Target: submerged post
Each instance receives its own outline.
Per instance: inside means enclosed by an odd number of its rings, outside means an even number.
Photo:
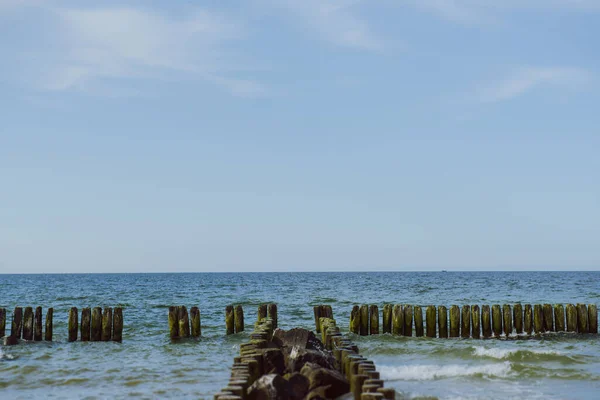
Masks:
[[[235,333],[234,314],[234,309],[233,305],[227,305],[225,311],[226,334],[226,335],[230,335]]]
[[[522,334],[523,332],[523,313],[522,304],[518,303],[514,305],[513,310],[513,317],[514,327],[516,331],[517,334]]]
[[[537,334],[542,333],[544,330],[543,317],[543,310],[541,305],[539,304],[535,304],[534,307],[533,312],[534,332]]]
[[[397,335],[403,335],[404,331],[404,313],[401,304],[394,304],[392,311],[392,334]]]
[[[472,333],[472,337],[476,339],[480,338],[481,331],[480,320],[480,313],[479,306],[474,304],[471,308]]]
[[[527,335],[531,335],[533,331],[533,312],[531,304],[526,304],[524,310],[524,330]]]
[[[501,310],[500,305],[492,305],[492,326],[495,338],[499,338],[501,336],[502,330],[502,314]]]
[[[448,338],[448,325],[447,308],[444,306],[439,306],[438,309],[438,315],[439,337],[441,338]]]
[[[597,334],[598,332],[598,315],[597,308],[596,304],[589,304],[588,307],[588,319],[589,333],[592,333]]]
[[[103,311],[101,341],[110,341],[112,334],[112,319],[113,321],[112,308],[107,306]]]
[[[503,321],[504,333],[507,338],[512,334],[513,326],[513,316],[512,314],[510,305],[506,304],[504,305],[503,306]]]
[[[460,333],[460,310],[458,306],[453,304],[450,308],[450,337],[453,338],[459,337]]]
[[[315,321],[316,332],[319,333],[321,332],[320,325],[320,318],[322,317],[321,312],[321,306],[319,305],[315,306],[314,305],[313,309]]]
[[[193,306],[190,310],[191,328],[191,336],[193,337],[197,337],[201,336],[201,320],[200,311],[198,307],[197,306]]]
[[[72,307],[70,310],[69,314],[68,325],[68,340],[69,342],[73,342],[77,340],[78,330],[78,311],[76,307]]]
[[[369,310],[370,314],[370,333],[371,335],[375,335],[379,334],[379,315],[378,306],[376,305],[371,305]]]
[[[270,319],[271,317],[273,329],[277,329],[278,327],[278,317],[277,304],[271,302],[268,306],[268,315]],[[333,315],[331,311],[331,318],[333,318]],[[329,310],[331,310],[331,308],[329,305]]]
[[[37,341],[41,341],[43,337],[42,332],[43,331],[42,324],[42,307],[38,306],[35,310],[34,323],[34,340]]]
[[[45,341],[52,341],[53,339],[53,308],[48,308],[46,316],[45,327]]]
[[[361,336],[365,336],[369,335],[369,308],[367,305],[363,304],[360,308],[360,334]]]
[[[11,326],[11,336],[15,338],[20,339],[22,334],[23,322],[23,309],[20,307],[16,307],[14,310],[13,316],[13,320]]]
[[[430,338],[435,338],[436,336],[436,307],[433,305],[429,305],[426,309],[426,336]]]
[[[29,341],[33,340],[33,323],[34,318],[33,311],[32,307],[25,307],[24,311],[23,320],[23,339]]]
[[[471,313],[470,306],[468,305],[463,305],[461,315],[461,337],[464,338],[469,338],[470,336],[471,324],[470,326],[471,318]]]
[[[95,307],[92,309],[91,324],[91,341],[101,341],[102,333],[102,307]]]
[[[390,304],[385,304],[383,308],[382,318],[383,320],[383,328],[382,326],[383,333],[391,333],[392,329],[392,305]]]
[[[354,305],[351,312],[350,317],[349,329],[351,333],[358,334],[360,333],[360,309],[358,305]]]
[[[565,315],[564,308],[562,304],[556,304],[554,307],[554,315],[555,327],[555,331],[560,332],[564,332],[565,330]]]
[[[588,313],[587,308],[585,304],[577,304],[578,326],[578,332],[584,334],[589,332],[588,317]]]
[[[122,342],[123,321],[123,317],[122,308],[120,307],[115,307],[113,317],[113,331],[112,340],[116,342]]]
[[[492,335],[491,322],[491,317],[490,306],[488,305],[483,305],[482,308],[481,318],[482,320],[482,334],[485,339],[490,338]]]
[[[91,309],[89,308],[83,308],[81,312],[81,341],[90,341],[91,335]]]
[[[543,307],[544,331],[549,332],[550,332],[554,331],[553,318],[553,309],[551,304],[544,304]]]
[[[566,309],[566,318],[567,332],[576,332],[577,330],[577,311],[576,307],[572,304],[567,304]]]
[[[244,314],[242,305],[237,304],[239,305],[236,305],[234,311],[234,315],[235,329],[236,333],[243,332],[245,324],[244,323]]]
[[[179,333],[179,337],[183,338],[187,338],[190,336],[190,332],[189,315],[186,306],[178,306],[178,313]]]
[[[404,308],[404,336],[412,337],[413,313],[413,309],[411,305],[405,305]]]
[[[421,306],[415,305],[413,310],[414,314],[415,334],[416,337],[421,337],[424,335],[423,316],[422,310]]]
[[[0,337],[4,337],[5,336],[6,324],[6,309],[4,308],[0,308]]]
[[[266,318],[267,316],[267,304],[261,304],[258,306],[257,317],[257,321],[259,322]]]

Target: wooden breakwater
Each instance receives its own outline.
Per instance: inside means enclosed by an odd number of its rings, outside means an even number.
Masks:
[[[80,341],[85,342],[107,341],[122,342],[123,322],[123,312],[121,307],[106,307],[82,308],[81,313],[81,319],[79,320],[77,307],[71,307],[69,311],[68,322],[68,341],[73,342],[77,341],[79,336]]]
[[[195,306],[191,307],[189,314],[186,306],[170,306],[168,312],[169,335],[172,340],[183,338],[196,337],[201,337],[201,320],[200,309]]]
[[[569,332],[583,334],[598,334],[598,313],[596,304],[566,304],[533,304],[511,304],[481,305],[463,305],[461,309],[457,304],[450,307],[429,305],[425,306],[401,304],[385,304],[382,309],[381,331],[379,327],[379,309],[377,305],[355,305],[350,312],[349,331],[362,336],[383,333],[406,336],[428,337],[451,338],[481,338],[502,337],[509,338],[516,335],[536,335],[548,332]],[[425,321],[423,317],[423,309],[425,309]]]
[[[20,339],[28,341],[52,341],[53,333],[53,308],[49,308],[46,314],[45,325],[43,325],[43,312],[42,307],[38,306],[34,311],[33,307],[16,307],[11,318],[11,328],[10,335],[6,336],[6,325],[7,313],[5,308],[0,308],[0,338],[4,336],[4,345],[16,345]],[[45,327],[45,335],[42,334]]]

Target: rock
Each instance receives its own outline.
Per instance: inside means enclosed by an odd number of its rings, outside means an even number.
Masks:
[[[266,374],[277,374],[282,375],[285,370],[285,362],[283,353],[281,349],[264,349],[262,353],[263,361],[263,368]]]
[[[268,374],[261,377],[256,381],[253,384],[247,391],[247,400],[290,400],[288,383],[282,376],[275,374]]]
[[[335,358],[329,353],[313,350],[293,348],[289,354],[284,353],[287,368],[289,372],[300,372],[306,363],[313,363],[327,369],[335,369]]]
[[[6,346],[16,345],[19,343],[19,339],[17,337],[13,336],[5,336],[4,339],[3,343],[5,347]]]
[[[324,352],[325,348],[322,343],[314,334],[314,333],[308,330],[300,328],[295,328],[288,331],[278,329],[274,332],[273,341],[283,348],[294,348],[314,350]]]
[[[301,400],[306,396],[309,391],[309,385],[310,383],[308,378],[300,373],[296,372],[297,373],[287,374],[288,385],[290,394],[290,400]]]
[[[307,377],[309,381],[309,390],[313,391],[317,388],[325,388],[324,392],[327,398],[336,398],[350,391],[350,386],[345,376],[336,370],[323,368],[319,365],[312,363],[306,363],[302,369],[301,374]]]
[[[305,398],[305,400],[327,400],[332,399],[332,397],[328,397],[326,393],[328,387],[320,387],[315,389],[308,393],[308,394]]]

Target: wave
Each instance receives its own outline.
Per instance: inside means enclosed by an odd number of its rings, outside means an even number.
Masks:
[[[0,350],[0,360],[6,359],[7,360],[14,360],[16,357],[12,355],[4,353],[1,348]]]
[[[380,368],[382,379],[391,381],[402,380],[432,380],[466,376],[477,377],[487,377],[506,378],[511,374],[512,368],[511,363],[507,361],[500,364],[489,364],[473,366],[457,364],[443,365],[418,365],[396,366],[381,366]]]
[[[473,347],[472,355],[477,357],[490,358],[511,361],[524,361],[528,362],[537,361],[554,361],[564,363],[585,363],[571,356],[567,355],[555,350],[520,349],[510,348],[488,348],[480,346]]]

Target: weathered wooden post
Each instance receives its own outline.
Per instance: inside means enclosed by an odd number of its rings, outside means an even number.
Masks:
[[[444,306],[439,306],[438,309],[438,317],[439,337],[442,338],[448,338],[448,323],[447,308]]]
[[[452,305],[449,310],[450,316],[450,337],[453,338],[459,337],[460,333],[460,310],[458,306],[456,305]]]
[[[578,332],[584,334],[588,333],[589,331],[588,318],[588,313],[586,305],[581,303],[577,305],[578,327]]]
[[[85,342],[90,341],[91,337],[91,308],[83,308],[81,312],[81,341]]]
[[[531,304],[526,304],[524,308],[524,331],[525,331],[527,335],[531,335],[533,331],[533,312]]]
[[[503,308],[503,321],[504,333],[507,338],[512,334],[513,326],[513,316],[512,314],[510,305],[504,303]]]
[[[433,305],[429,305],[426,309],[426,336],[430,338],[435,338],[436,336],[436,307]]]
[[[410,337],[412,336],[413,316],[413,309],[411,305],[405,305],[404,308],[404,336]]]
[[[519,303],[518,303],[514,305],[513,310],[513,317],[514,327],[516,331],[517,334],[522,334],[523,332],[523,309],[521,304]]]
[[[480,313],[479,306],[474,304],[471,308],[472,333],[472,337],[475,339],[479,339],[481,334],[480,317]]]
[[[16,307],[13,314],[13,318],[11,326],[11,336],[20,339],[22,334],[23,324],[23,309],[20,307]]]
[[[271,317],[273,329],[277,329],[278,327],[278,317],[277,304],[271,303],[268,306],[268,315],[270,319]],[[333,318],[333,315],[331,311],[331,318]],[[331,306],[329,306],[329,310],[331,310]]]
[[[421,337],[424,335],[423,316],[422,310],[421,306],[415,305],[413,309],[414,316],[415,332],[415,336],[417,337]]]
[[[499,338],[501,336],[502,330],[502,314],[501,310],[500,305],[492,305],[492,326],[495,338]]]
[[[91,326],[91,341],[101,341],[102,333],[102,307],[95,307],[92,309]]]
[[[400,304],[395,304],[392,310],[392,334],[397,335],[403,335],[404,331],[404,312]]]
[[[316,331],[317,333],[321,333],[320,324],[320,318],[324,315],[321,315],[321,305],[317,305],[313,307],[315,322]]]
[[[567,304],[566,309],[566,318],[567,332],[577,332],[577,311],[576,307],[572,304]]]
[[[34,323],[34,340],[37,341],[41,341],[43,337],[42,332],[43,332],[42,323],[42,309],[39,305],[35,310]]]
[[[0,308],[0,337],[4,337],[6,332],[6,309],[4,308]]]
[[[235,333],[234,314],[234,309],[233,305],[227,305],[225,311],[226,335],[230,335]]]
[[[364,336],[369,335],[369,308],[367,305],[363,304],[360,308],[360,329],[359,331],[361,336]]]
[[[369,310],[370,312],[370,335],[375,335],[379,334],[379,315],[378,306],[376,305],[371,305]]]
[[[267,304],[261,304],[258,306],[257,321],[259,322],[266,318],[267,316]]]
[[[488,305],[483,305],[482,308],[481,318],[482,320],[482,332],[483,338],[489,338],[492,336],[491,321],[491,317],[490,306]]]
[[[354,397],[354,400],[361,400],[362,388],[364,382],[368,379],[368,375],[361,375],[357,374],[352,376],[350,381],[351,391]]]
[[[596,304],[589,304],[588,307],[588,317],[589,333],[597,334],[598,332],[598,315],[597,308]]]
[[[554,305],[554,313],[555,331],[560,332],[564,332],[565,330],[565,315],[564,308],[562,304],[558,304]]]
[[[113,317],[113,329],[112,340],[115,342],[122,342],[123,321],[123,315],[121,307],[115,307]]]
[[[197,306],[193,306],[190,310],[191,328],[191,336],[193,337],[197,337],[201,336],[201,320],[200,311],[198,307]]]
[[[471,320],[471,313],[470,306],[468,305],[463,305],[461,315],[461,337],[464,338],[470,338],[471,334],[470,330],[471,326],[470,324]]]
[[[25,307],[24,311],[23,320],[23,339],[29,341],[33,340],[33,326],[34,318],[33,311],[32,307]]]
[[[242,305],[237,305],[235,306],[234,313],[235,329],[236,333],[243,332],[245,324],[244,323],[244,316],[243,309]]]
[[[534,332],[537,334],[544,332],[543,315],[543,310],[541,305],[539,304],[535,304],[534,307],[533,315],[534,327]]]
[[[69,342],[73,342],[77,340],[78,330],[78,311],[76,307],[72,307],[70,310],[69,314],[68,325],[68,340]]]
[[[383,317],[382,315],[383,323],[383,328],[382,326],[383,333],[391,333],[392,329],[392,305],[390,304],[385,304],[383,308]]]
[[[112,319],[113,321],[112,309],[111,307],[107,307],[103,309],[102,326],[101,341],[110,341],[112,334]]]
[[[358,305],[354,305],[351,312],[350,317],[349,329],[351,333],[358,334],[360,333],[360,309]]]
[[[545,304],[544,303],[543,308],[543,309],[544,331],[549,332],[550,332],[554,331],[553,320],[553,309],[551,304]]]
[[[45,340],[48,341],[52,341],[53,339],[53,308],[48,308],[46,316],[45,327]]]

